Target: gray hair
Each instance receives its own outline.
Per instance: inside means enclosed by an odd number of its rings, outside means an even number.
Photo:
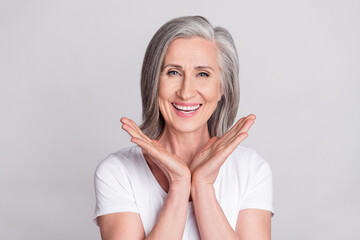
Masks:
[[[236,116],[239,104],[240,91],[239,90],[239,65],[237,52],[232,38],[229,32],[223,27],[213,27],[206,18],[199,16],[186,16],[173,19],[164,24],[155,34],[151,40],[148,46],[144,57],[141,74],[142,117],[143,121],[140,127],[143,132],[150,138],[155,139],[160,135],[165,125],[165,121],[160,111],[158,103],[158,90],[160,74],[165,54],[171,42],[178,38],[185,38],[200,37],[215,42],[218,52],[218,61],[221,73],[221,86],[223,94],[214,112],[207,122],[209,133],[211,137],[216,136],[221,137],[232,125]]]

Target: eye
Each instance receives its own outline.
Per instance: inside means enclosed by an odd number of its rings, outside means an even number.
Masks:
[[[201,77],[209,77],[209,74],[204,72],[200,72],[198,75]]]
[[[180,74],[176,71],[172,70],[168,72],[167,75],[172,76],[176,76]]]

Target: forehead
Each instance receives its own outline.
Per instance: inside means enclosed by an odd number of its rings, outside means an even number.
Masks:
[[[217,48],[215,43],[209,40],[203,38],[197,37],[192,38],[178,38],[171,42],[165,54],[164,61],[163,65],[170,63],[184,65],[190,64],[203,65],[209,65],[215,68],[219,68],[218,63]]]

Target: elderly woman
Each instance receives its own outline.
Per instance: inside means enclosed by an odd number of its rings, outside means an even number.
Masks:
[[[141,88],[143,111],[143,124],[139,127],[129,118],[121,118],[122,127],[130,136],[135,146],[123,149],[112,154],[99,164],[95,174],[96,205],[95,219],[100,227],[102,239],[247,239],[270,239],[271,217],[273,213],[272,200],[272,174],[268,163],[259,156],[255,151],[238,145],[248,136],[248,132],[255,119],[255,114],[241,118],[229,131],[237,112],[239,100],[238,71],[238,62],[237,53],[231,35],[222,27],[213,27],[205,18],[198,16],[176,18],[164,24],[155,34],[148,46],[143,63],[141,78]]]

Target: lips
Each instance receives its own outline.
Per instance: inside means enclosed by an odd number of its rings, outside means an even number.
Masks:
[[[174,103],[171,104],[177,109],[177,110],[185,112],[189,112],[196,111],[199,107],[200,109],[201,104],[191,105],[182,105]]]
[[[202,104],[197,103],[193,104],[186,103],[181,103],[173,102],[172,105],[174,107],[176,114],[182,117],[191,117],[196,114],[197,110],[198,111],[200,107],[201,109]]]

